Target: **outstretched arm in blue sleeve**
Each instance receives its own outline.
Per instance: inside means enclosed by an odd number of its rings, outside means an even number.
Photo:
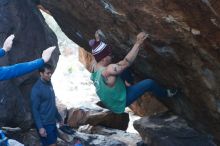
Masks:
[[[0,81],[5,80],[6,80],[20,76],[21,76],[25,74],[29,73],[43,66],[44,64],[44,60],[42,59],[36,59],[36,60],[28,62],[20,63],[14,65],[8,66],[6,66],[0,67]]]

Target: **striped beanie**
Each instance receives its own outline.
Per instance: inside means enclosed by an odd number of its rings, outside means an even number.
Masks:
[[[108,45],[101,41],[90,40],[89,43],[89,44],[92,48],[92,54],[95,58],[97,62],[98,62],[104,58],[105,57],[111,54],[112,52],[112,48]]]

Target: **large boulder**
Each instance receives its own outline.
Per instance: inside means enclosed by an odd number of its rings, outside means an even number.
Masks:
[[[30,61],[41,57],[42,51],[48,47],[53,45],[57,45],[57,39],[53,32],[50,29],[45,22],[43,17],[39,11],[35,6],[31,0],[1,0],[0,3],[0,45],[1,47],[7,36],[11,34],[15,34],[15,38],[12,49],[6,56],[0,59],[0,65],[4,66],[26,61]],[[0,82],[0,112],[1,110],[0,119],[0,126],[19,126],[24,129],[28,129],[31,124],[31,116],[29,100],[30,96],[30,91],[33,84],[36,80],[38,76],[38,72],[34,72],[15,79]],[[56,66],[57,61],[59,53],[57,48],[53,55],[50,64]]]
[[[105,109],[101,110],[93,109],[86,109],[80,108],[74,109],[76,108],[72,108],[68,111],[68,115],[67,124],[71,126],[71,127],[78,128],[79,126],[89,124],[94,126],[99,125],[101,125],[107,127],[116,129],[125,130],[128,128],[129,117],[128,113],[117,114],[113,113],[110,111]]]
[[[149,145],[150,146],[204,146],[216,146],[211,135],[208,135],[204,133],[202,134],[189,126],[182,118],[172,114],[168,113],[162,113],[164,114],[159,114],[154,116],[148,117],[143,118],[134,122],[134,126],[140,134],[145,143]]]
[[[125,131],[114,129],[108,128],[101,126],[89,126],[85,125],[87,126],[83,126],[79,128],[79,131],[84,133],[93,134],[97,134],[106,136],[110,138],[111,139],[113,139],[121,141],[125,143],[129,146],[134,146],[141,142],[142,140],[139,134],[137,133],[129,133]]]
[[[57,140],[57,144],[58,146],[62,146],[77,145],[77,143],[79,143],[84,146],[126,146],[128,145],[124,142],[117,139],[112,138],[114,137],[105,136],[97,134],[88,134],[75,131],[77,132],[73,134],[60,133],[63,132],[59,130],[59,137],[63,139],[62,140],[60,139]],[[37,130],[31,130],[23,134],[23,141],[25,145],[37,146],[42,145],[39,143],[41,143],[38,135],[36,131]],[[67,139],[71,141],[68,141],[68,143],[64,137],[70,137]]]
[[[157,81],[158,83],[167,87],[176,86],[182,88],[185,95],[184,99],[180,99],[180,105],[175,107],[177,100],[171,100],[167,105],[177,113],[183,116],[198,129],[210,132],[214,135],[216,140],[220,143],[220,125],[219,127],[220,113],[219,107],[220,100],[219,96],[220,92],[220,68],[219,52],[220,44],[219,42],[220,38],[220,1],[210,0],[193,1],[189,0],[180,1],[176,0],[146,0],[148,1],[138,0],[119,1],[113,0],[89,0],[85,1],[79,0],[69,1],[47,0],[41,0],[42,4],[49,10],[63,30],[71,39],[84,48],[89,51],[88,40],[94,37],[94,32],[99,28],[106,34],[106,42],[113,46],[113,51],[116,55],[116,61],[122,58],[130,49],[135,39],[135,35],[140,31],[145,31],[150,34],[151,38],[147,46],[141,50],[132,68],[136,75],[140,79],[147,78],[151,78]]]

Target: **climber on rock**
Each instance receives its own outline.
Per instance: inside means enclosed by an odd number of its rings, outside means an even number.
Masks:
[[[95,39],[88,42],[92,48],[92,53],[97,63],[93,67],[91,78],[96,88],[96,92],[105,107],[115,113],[123,113],[126,107],[130,105],[146,92],[152,92],[157,98],[161,99],[173,97],[178,93],[177,89],[167,89],[157,84],[154,80],[150,79],[146,79],[135,84],[130,86],[126,86],[125,83],[120,76],[121,73],[129,67],[131,66],[137,55],[145,39],[149,37],[149,35],[143,32],[139,33],[137,36],[136,41],[133,47],[125,57],[125,58],[117,63],[112,63],[112,51],[110,46],[103,42],[100,31],[99,29],[95,34]]]
[[[130,86],[132,85],[134,81],[133,74],[130,68],[129,67],[127,68],[121,72],[119,76],[120,76],[120,77],[125,83],[126,87]],[[91,47],[95,45],[96,40],[99,41],[100,41],[104,43],[105,41],[105,36],[103,32],[99,29],[98,29],[95,34],[95,37],[97,38],[98,36],[98,39],[93,39],[92,38],[89,42],[89,44]],[[94,66],[97,63],[95,62],[90,63]],[[114,57],[111,53],[111,59],[115,58]],[[109,45],[108,47],[111,49],[111,48]]]
[[[52,52],[54,51],[55,47],[55,46],[53,47],[49,47],[48,49],[44,50],[42,54],[42,58],[37,59],[29,62],[19,63],[14,65],[8,66],[4,66],[0,67],[0,81],[5,80],[11,79],[17,77],[18,77],[31,72],[37,69],[38,69],[44,65],[44,63],[48,62],[50,60]],[[7,52],[11,50],[13,42],[14,37],[16,37],[13,35],[11,35],[4,41],[3,48],[0,48],[0,57],[4,56],[6,53]]]

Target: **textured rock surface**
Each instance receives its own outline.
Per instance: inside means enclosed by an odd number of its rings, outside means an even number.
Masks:
[[[101,28],[106,36],[108,42],[113,46],[117,59],[121,59],[128,51],[132,44],[137,33],[142,30],[148,32],[151,36],[152,40],[139,54],[133,66],[136,75],[140,78],[152,78],[156,80],[161,84],[167,86],[177,86],[182,88],[186,96],[184,100],[180,99],[179,101],[173,100],[168,105],[178,113],[185,117],[189,121],[193,123],[198,129],[210,132],[215,136],[216,140],[220,141],[220,128],[219,124],[220,116],[219,108],[220,102],[219,98],[220,92],[220,64],[219,59],[220,41],[220,1],[214,0],[204,0],[196,1],[186,0],[182,1],[174,0],[129,0],[125,1],[107,0],[68,0],[64,1],[54,0],[42,0],[42,4],[49,10],[60,25],[65,33],[74,41],[89,51],[87,40],[92,38],[96,29]]]
[[[64,1],[54,0],[42,0],[42,4],[50,11],[65,32],[70,38],[83,47],[88,51],[88,39],[92,38],[96,29],[101,28],[106,36],[107,42],[113,46],[116,59],[121,59],[130,49],[137,33],[142,30],[148,32],[151,36],[151,41],[143,48],[133,66],[133,70],[138,78],[152,78],[156,80],[161,84],[167,86],[177,86],[182,88],[186,98],[180,99],[172,99],[165,103],[172,109],[183,116],[195,126],[198,130],[204,130],[213,134],[219,145],[220,142],[220,128],[219,124],[220,116],[220,102],[219,97],[220,93],[219,86],[220,82],[219,78],[220,66],[219,57],[220,41],[220,2],[216,0],[185,1],[169,0],[129,0],[125,1],[107,0],[77,0],[73,1],[69,0]],[[30,60],[40,57],[42,50],[56,42],[56,38],[51,32],[45,24],[43,19],[40,14],[28,0],[0,0],[0,31],[1,33],[0,40],[1,46],[5,37],[14,32],[16,36],[13,48],[6,57],[1,58],[0,65],[15,64],[13,63]],[[30,115],[28,107],[29,91],[37,75],[33,73],[10,81],[5,81],[0,83],[1,102],[0,107],[1,112],[0,117],[0,121],[1,125],[20,126],[25,125],[27,128],[30,123]],[[58,51],[56,52],[52,64],[56,64]]]
[[[75,132],[77,133],[71,135],[67,135],[65,136],[71,137],[72,140],[68,142],[63,141],[60,139],[58,139],[57,145],[60,146],[72,146],[76,144],[78,140],[84,146],[127,146],[127,144],[122,141],[112,138],[113,137],[104,136],[96,134],[88,134],[79,132]],[[36,130],[30,130],[29,132],[25,133],[23,137],[23,141],[25,145],[38,146],[40,145],[40,141],[37,132],[36,134]],[[64,136],[65,133],[61,133],[64,134],[61,136]]]
[[[146,116],[153,115],[158,113],[163,112],[168,110],[165,106],[154,97],[149,95],[150,94],[145,94],[141,97],[142,98],[138,100],[128,107],[133,110],[132,111],[136,114],[140,116]]]
[[[41,57],[41,54],[43,50],[52,45],[56,45],[57,40],[56,37],[46,24],[42,16],[39,12],[31,2],[27,0],[19,0],[21,1],[13,0],[1,0],[0,3],[0,46],[2,46],[3,42],[7,36],[13,33],[15,34],[15,38],[12,50],[4,57],[0,59],[0,64],[1,66],[13,64],[20,62],[33,60]],[[31,123],[31,118],[29,101],[30,89],[39,73],[35,72],[12,80],[6,81],[0,81],[0,112],[1,110],[0,119],[0,126],[4,125],[13,126],[19,126],[23,128],[29,128]],[[52,56],[51,64],[56,65],[58,58],[58,48]]]
[[[81,125],[84,125],[89,124],[94,126],[99,125],[101,125],[107,127],[116,129],[125,130],[128,128],[129,117],[128,113],[116,114],[113,113],[108,110],[86,109],[81,108],[77,109],[76,109],[73,108],[68,111],[68,116],[67,123],[72,127],[77,128]]]
[[[115,129],[108,128],[100,126],[92,126],[88,128],[81,127],[83,128],[80,127],[79,129],[83,129],[83,131],[79,130],[81,132],[91,134],[97,134],[106,136],[112,139],[118,140],[123,142],[127,144],[129,146],[136,146],[136,144],[142,140],[139,134],[133,133],[127,133],[127,132]]]
[[[200,133],[195,130],[187,125],[186,121],[179,117],[172,114],[167,113],[163,113],[158,115],[147,118],[147,117],[141,119],[134,122],[134,127],[137,129],[145,143],[149,145],[150,146],[218,146],[213,142],[213,138],[209,135]]]

